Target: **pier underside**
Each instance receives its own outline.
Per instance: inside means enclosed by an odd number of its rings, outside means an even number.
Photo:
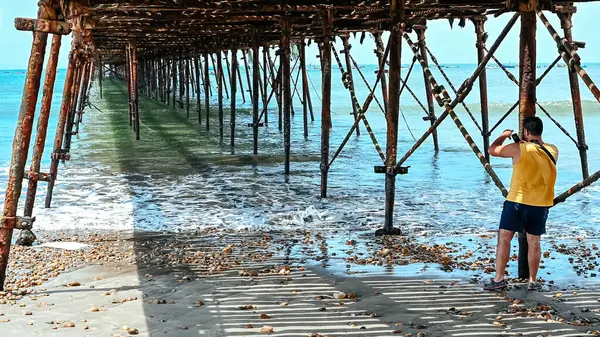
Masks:
[[[240,135],[252,135],[252,155],[246,160],[259,160],[261,149],[260,128],[277,128],[283,135],[281,154],[282,174],[290,176],[294,162],[293,137],[309,137],[310,120],[320,119],[320,193],[322,199],[328,196],[328,174],[351,137],[369,137],[381,162],[374,163],[374,171],[385,178],[385,212],[381,234],[402,234],[393,225],[397,175],[409,174],[408,159],[431,135],[435,151],[440,148],[436,129],[445,119],[450,118],[502,195],[506,196],[507,190],[490,164],[488,151],[490,134],[513,112],[518,121],[541,112],[571,139],[581,158],[582,181],[555,198],[556,205],[600,178],[600,171],[590,172],[587,162],[587,150],[579,84],[580,79],[600,103],[600,91],[581,65],[577,50],[586,46],[572,37],[573,2],[559,1],[418,1],[341,1],[336,3],[312,1],[85,1],[41,0],[37,19],[16,19],[15,28],[33,33],[33,41],[13,148],[13,153],[0,231],[0,288],[4,282],[14,228],[21,230],[20,244],[30,244],[36,239],[31,231],[34,221],[33,206],[39,181],[48,189],[45,206],[49,208],[60,162],[69,160],[73,136],[79,133],[84,114],[92,111],[89,96],[91,86],[97,86],[102,99],[104,80],[120,81],[127,86],[127,113],[121,121],[133,131],[131,142],[144,141],[144,111],[140,107],[140,97],[145,96],[166,107],[185,110],[187,119],[196,119],[199,128],[212,131],[219,140],[230,144],[233,157]],[[427,21],[441,19],[461,27],[473,24],[477,38],[478,67],[463,83],[452,83],[427,45]],[[570,135],[536,99],[536,88],[557,63],[566,63],[571,89],[576,135]],[[50,167],[44,172],[41,166],[62,35],[73,37],[52,153]],[[489,121],[486,68],[492,62],[497,64],[520,89],[513,106],[499,121]],[[338,68],[348,94],[355,122],[340,145],[330,145],[332,77]],[[398,153],[398,131],[402,94],[406,91],[419,103],[429,127],[406,152]],[[369,83],[354,59],[350,42],[353,37],[362,44],[368,34],[375,42],[374,62],[378,64],[376,81]],[[509,32],[520,28],[519,71],[516,77],[494,55]],[[556,60],[541,74],[536,69],[536,30],[547,30],[557,45]],[[311,44],[318,44],[321,75],[321,92],[310,91],[305,48]],[[384,147],[380,144],[368,120],[369,109],[386,115],[386,137]],[[36,136],[31,157],[29,151],[46,50],[51,56],[47,61]],[[512,17],[498,36],[487,36],[485,22],[501,15]],[[236,109],[247,102],[252,106],[252,121],[243,125],[236,123]],[[474,112],[463,102],[475,85],[479,86],[480,111]],[[422,77],[426,95],[418,98],[407,84],[410,76]],[[519,277],[528,277],[526,243],[521,241]],[[482,140],[481,149],[461,120],[468,117],[473,121]],[[303,129],[301,134],[292,134],[291,119],[296,112],[302,115]],[[371,92],[363,102],[357,98],[354,85],[365,82]],[[24,180],[28,182],[23,214],[17,211]],[[411,66],[401,73],[401,57],[403,52],[413,56]],[[558,15],[562,27],[553,27],[545,15]],[[317,94],[321,103],[319,112],[311,104]],[[436,78],[429,67],[437,67],[443,78]],[[343,49],[338,51],[332,42],[341,38]],[[455,110],[460,105],[467,113],[459,116]],[[293,107],[294,97],[301,102],[301,109]],[[210,101],[216,95],[218,106],[211,106]],[[381,35],[389,31],[389,39],[384,42]]]

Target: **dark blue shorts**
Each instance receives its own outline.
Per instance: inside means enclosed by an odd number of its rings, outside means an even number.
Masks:
[[[532,206],[516,203],[506,200],[504,204],[499,227],[501,229],[517,232],[522,232],[524,231],[532,235],[541,235],[546,233],[546,221],[548,216],[549,208],[545,207]]]

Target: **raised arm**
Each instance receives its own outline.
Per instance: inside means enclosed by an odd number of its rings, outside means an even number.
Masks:
[[[505,130],[491,145],[489,149],[489,153],[491,156],[507,158],[511,158],[515,159],[515,158],[520,156],[520,148],[518,143],[511,143],[503,146],[504,141],[511,136],[513,130]]]

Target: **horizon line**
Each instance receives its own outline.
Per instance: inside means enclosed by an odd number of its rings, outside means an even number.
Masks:
[[[440,65],[478,65],[478,63],[440,63]],[[22,69],[8,68],[0,68],[0,71],[27,71],[26,67]],[[359,63],[359,65],[372,66],[377,66],[377,63]],[[589,64],[600,64],[600,61],[596,61],[594,62],[588,62],[582,63],[582,65]],[[512,62],[506,62],[502,65],[509,65],[518,64],[518,62],[510,61]],[[553,62],[537,62],[536,65],[541,65],[550,64]],[[320,66],[320,64],[307,63],[307,65],[314,66]],[[408,66],[412,65],[409,63],[401,63],[401,66]],[[67,68],[57,68],[57,70],[67,70]],[[417,61],[414,66],[421,66]],[[495,63],[488,63],[488,65],[495,65]],[[47,70],[45,69],[42,71],[44,72]],[[242,65],[240,68],[244,68]]]

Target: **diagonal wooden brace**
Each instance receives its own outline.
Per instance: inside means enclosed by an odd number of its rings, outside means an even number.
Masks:
[[[594,173],[587,178],[571,187],[570,189],[562,193],[554,199],[554,206],[565,201],[569,197],[574,194],[580,191],[585,187],[589,186],[600,178],[600,170]]]
[[[550,34],[557,44],[558,50],[566,64],[574,69],[578,74],[597,100],[600,102],[600,90],[581,66],[579,56],[571,44],[565,38],[561,38],[541,11],[537,10],[537,14],[538,16],[545,26]]]
[[[375,83],[363,105],[361,110],[358,111],[360,118],[357,118],[336,152],[326,167],[330,167],[334,161],[342,151],[346,143],[347,143],[362,117],[367,111],[372,101],[375,96],[374,94],[375,90],[380,82],[382,76],[378,76]],[[386,49],[384,53],[384,57],[380,61],[379,68],[382,68],[385,61],[389,53],[390,45],[389,40]]]
[[[578,143],[570,134],[557,120],[553,118],[547,110],[536,100],[536,104],[542,111],[567,137],[573,141],[576,146],[579,146]],[[496,64],[500,67],[511,81],[518,86],[519,85],[518,81],[512,73],[507,69],[504,66],[494,55],[492,58]],[[537,80],[536,78],[536,87],[541,83],[541,81],[556,63],[555,61]],[[492,133],[490,131],[488,135]],[[560,55],[558,59],[560,59]]]
[[[514,25],[519,17],[517,12],[511,19],[500,34],[494,44],[491,46],[490,51],[478,66],[471,77],[471,82],[475,80],[483,70],[496,50]],[[449,114],[448,109],[446,109],[419,139],[415,143],[407,153],[398,161],[397,166],[402,165],[418,148],[437,128]],[[432,84],[434,96],[438,99],[441,92],[445,92],[447,97],[449,97],[445,89],[439,86],[431,74],[431,72],[428,67],[423,67],[423,70],[427,79]],[[459,95],[448,105],[453,109],[464,97],[465,93],[461,90],[459,90]]]
[[[354,85],[351,78],[345,76],[345,71],[338,54],[335,48],[332,43],[332,50],[337,63],[340,70],[342,74],[342,78],[346,80],[347,88],[350,92],[351,97],[354,109],[359,113],[358,119],[362,119],[368,132],[371,139],[379,155],[383,162],[385,162],[385,156],[379,144],[371,127],[367,120],[365,115],[362,110],[356,97],[354,89]]]
[[[434,95],[439,105],[445,107],[447,112],[448,112],[463,136],[474,152],[482,164],[484,168],[501,191],[504,196],[508,195],[508,192],[495,172],[466,129],[451,106],[450,103],[450,98],[448,94],[445,90],[442,90],[443,99],[439,94],[435,93]],[[404,34],[405,39],[417,57],[423,68],[427,72],[429,72],[422,56],[419,51],[418,47],[411,40],[408,34]],[[473,80],[471,78],[464,82],[459,91],[469,93],[473,84]],[[430,72],[428,75],[430,82],[434,88],[437,84]]]
[[[472,76],[464,82],[459,89],[456,97],[452,102],[447,92],[443,87],[438,85],[419,52],[418,48],[410,39],[406,32],[404,37],[419,60],[429,82],[433,89],[434,96],[440,106],[445,107],[445,110],[431,126],[426,132],[398,162],[395,166],[401,166],[408,158],[426,139],[441,123],[450,114],[455,123],[480,160],[486,171],[494,181],[496,185],[502,192],[505,197],[508,193],[500,180],[497,176],[460,121],[453,110],[456,105],[463,100],[470,91],[474,80],[478,77],[489,61],[491,57],[516,22],[519,17],[517,12],[507,24],[495,42],[490,49],[490,51],[478,66]]]

